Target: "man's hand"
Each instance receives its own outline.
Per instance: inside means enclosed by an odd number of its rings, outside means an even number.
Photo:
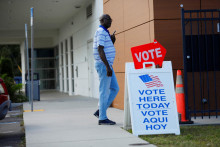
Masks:
[[[111,39],[113,43],[114,44],[116,40],[116,38],[114,34],[112,36],[111,34]]]
[[[112,69],[109,67],[105,68],[107,69],[107,76],[110,77],[112,76]]]

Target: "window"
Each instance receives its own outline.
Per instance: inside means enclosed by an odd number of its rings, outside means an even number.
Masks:
[[[86,12],[87,18],[88,18],[92,16],[92,4],[91,4],[86,8]]]
[[[55,89],[56,87],[55,83],[56,79],[56,59],[55,55],[56,51],[54,50],[57,48],[38,48],[40,49],[35,49],[34,56],[34,71],[35,73],[39,73],[40,78],[41,86],[40,85],[41,90],[44,89]],[[61,51],[63,46],[61,42]],[[62,56],[61,57],[62,59]],[[30,62],[30,59],[29,60]]]
[[[71,35],[70,40],[70,45],[72,51],[73,49],[73,37]]]
[[[70,39],[71,53],[70,51],[71,55],[71,58],[70,56],[71,62],[70,60],[71,66],[72,75],[69,76],[72,77],[68,79],[71,80],[72,80],[72,92],[74,92],[74,57],[73,44],[73,38],[71,35]]]

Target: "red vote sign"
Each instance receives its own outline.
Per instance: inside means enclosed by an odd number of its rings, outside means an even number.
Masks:
[[[166,49],[159,43],[155,40],[154,41],[154,42],[147,44],[134,47],[131,48],[132,55],[135,67],[135,69],[139,69],[143,68],[143,63],[146,62],[154,62],[156,66],[157,65],[162,66],[163,61],[166,54]],[[152,65],[147,65],[150,66]]]

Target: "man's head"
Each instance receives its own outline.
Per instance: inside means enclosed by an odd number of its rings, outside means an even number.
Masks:
[[[106,28],[107,28],[107,29],[111,27],[112,20],[110,16],[108,14],[104,14],[98,19],[100,20],[100,24]]]

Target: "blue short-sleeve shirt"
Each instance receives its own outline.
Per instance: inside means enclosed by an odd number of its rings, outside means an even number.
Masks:
[[[103,62],[100,57],[98,50],[98,47],[99,45],[104,46],[104,51],[106,56],[107,62],[108,60],[109,65],[113,65],[113,64],[115,57],[116,52],[115,49],[114,44],[113,44],[109,34],[103,27],[99,27],[96,32],[94,38],[93,48],[93,52],[94,58],[96,62]]]

